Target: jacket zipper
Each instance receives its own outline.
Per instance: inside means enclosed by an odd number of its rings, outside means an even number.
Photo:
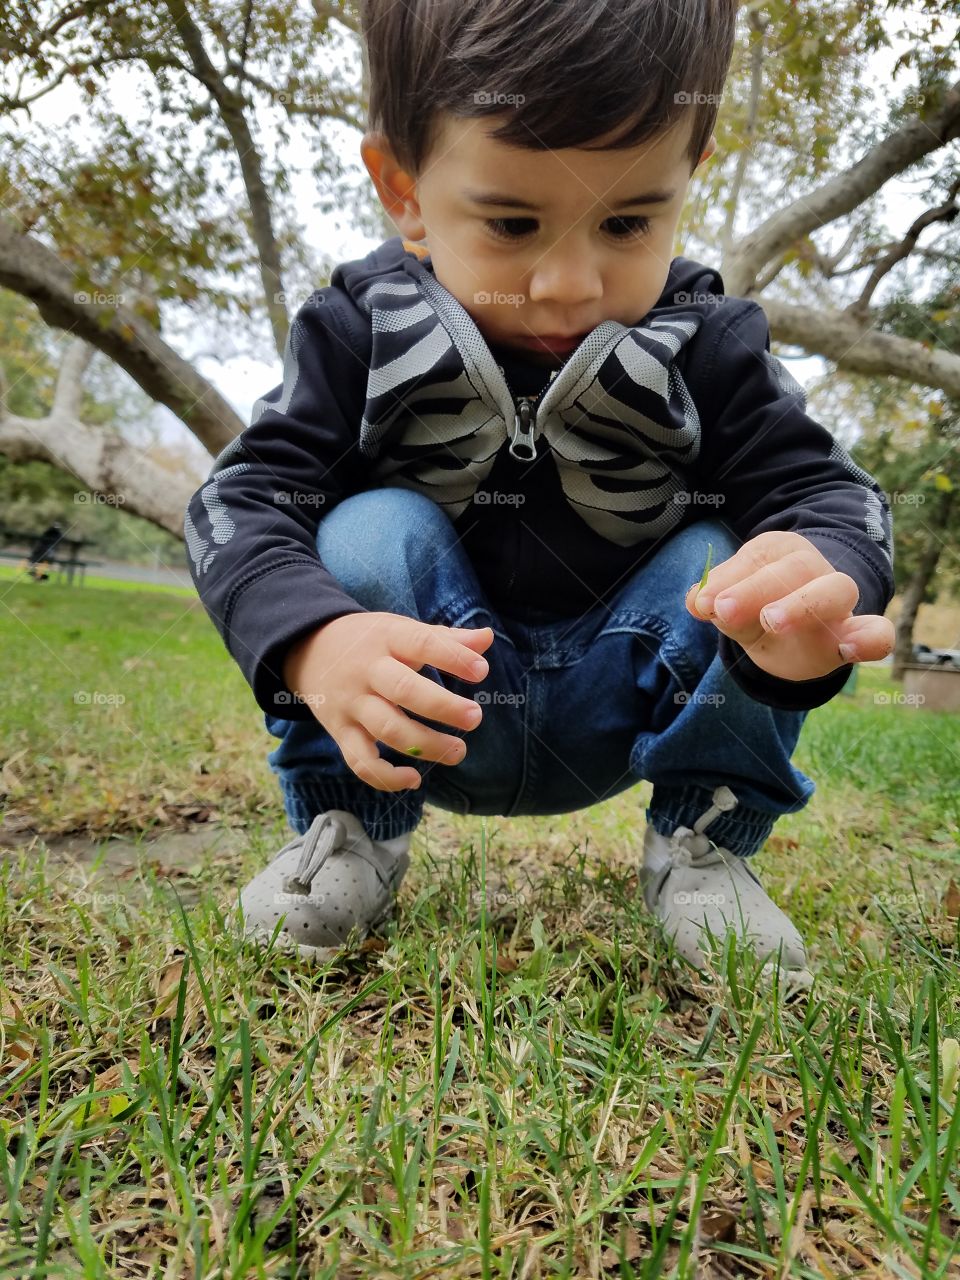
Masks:
[[[509,448],[510,454],[516,459],[529,462],[536,458],[536,449],[534,437],[536,422],[536,410],[534,406],[538,397],[521,396],[516,398],[513,433]]]
[[[508,385],[507,389],[514,403],[514,420],[508,452],[517,460],[528,462],[536,460],[535,432],[537,411],[535,407],[538,401],[551,386],[559,371],[552,370],[546,387],[535,396],[514,396]],[[497,367],[506,382],[504,367],[498,363]]]
[[[551,386],[559,371],[553,369],[547,386],[537,396],[514,396],[515,407],[513,431],[509,449],[511,456],[522,461],[529,462],[536,459],[535,437],[537,414],[536,404]]]

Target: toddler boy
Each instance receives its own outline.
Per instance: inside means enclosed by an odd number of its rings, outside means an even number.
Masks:
[[[893,648],[893,625],[881,616],[893,593],[891,511],[879,486],[807,412],[803,390],[770,351],[767,321],[758,303],[725,296],[718,271],[672,252],[690,176],[716,147],[712,132],[734,41],[735,0],[371,0],[361,10],[370,74],[370,124],[360,154],[398,234],[361,259],[340,264],[292,321],[281,384],[255,405],[250,426],[221,453],[185,512],[189,562],[200,597],[280,743],[269,755],[295,836],[240,895],[249,936],[278,939],[306,954],[325,954],[389,916],[424,802],[466,814],[549,814],[586,807],[646,779],[653,783],[640,872],[647,906],[690,963],[703,966],[707,936],[731,929],[798,981],[808,975],[804,942],[748,865],[781,814],[802,810],[816,788],[790,761],[806,713],[838,693],[856,661],[879,659]]]

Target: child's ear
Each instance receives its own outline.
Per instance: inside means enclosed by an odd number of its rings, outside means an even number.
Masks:
[[[374,184],[384,208],[399,230],[402,236],[410,240],[422,240],[427,232],[421,219],[415,181],[397,161],[386,137],[380,133],[366,133],[361,140],[360,149],[363,162]]]
[[[702,163],[712,155],[716,149],[717,142],[715,134],[711,134],[705,148],[700,157],[698,164]]]

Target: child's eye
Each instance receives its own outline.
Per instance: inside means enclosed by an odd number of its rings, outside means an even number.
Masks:
[[[486,220],[486,225],[492,234],[502,239],[518,240],[529,234],[536,226],[536,221],[528,218],[496,218]],[[645,234],[650,225],[650,218],[640,215],[622,217],[612,217],[606,221],[619,229],[608,232],[616,239],[626,239]]]
[[[632,216],[610,218],[609,222],[625,227],[625,231],[618,232],[616,238],[627,238],[645,234],[650,225],[649,217],[638,215]]]
[[[528,234],[528,230],[516,231],[511,231],[506,228],[519,224],[524,225],[528,228],[536,225],[535,220],[524,218],[495,218],[486,220],[486,224],[491,233],[503,239],[521,239],[524,235]]]

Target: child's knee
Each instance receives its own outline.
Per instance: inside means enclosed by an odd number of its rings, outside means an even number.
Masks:
[[[448,516],[429,498],[420,492],[399,487],[380,487],[359,492],[342,500],[319,523],[316,540],[317,551],[324,565],[347,591],[389,578],[392,566],[409,566],[419,557],[427,555],[434,560],[447,528],[452,529]]]

